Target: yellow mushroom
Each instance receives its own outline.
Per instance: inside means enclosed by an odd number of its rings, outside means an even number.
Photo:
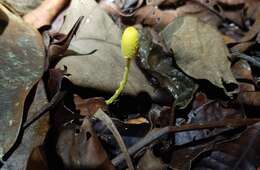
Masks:
[[[136,57],[139,45],[139,34],[135,27],[127,27],[124,31],[122,36],[121,43],[121,50],[123,58],[126,60],[126,64],[125,65],[123,78],[120,83],[119,86],[112,97],[110,99],[106,100],[106,104],[108,105],[114,102],[121,93],[123,90],[126,84],[128,79],[128,76],[131,60],[132,59]]]

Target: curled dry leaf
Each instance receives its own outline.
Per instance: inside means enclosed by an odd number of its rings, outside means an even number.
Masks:
[[[227,95],[231,97],[236,91],[237,86],[237,82],[231,72],[230,67],[231,64],[228,59],[229,53],[225,45],[222,37],[220,33],[208,24],[202,22],[197,18],[190,16],[185,16],[183,17],[179,17],[176,19],[161,32],[161,36],[162,35],[167,45],[172,49],[174,54],[174,58],[178,66],[188,75],[196,79],[202,80],[203,79],[207,80],[224,91]]]
[[[76,110],[78,110],[80,111],[80,115],[84,116],[91,117],[96,113],[98,109],[103,109],[101,110],[107,111],[108,109],[104,98],[98,97],[93,98],[85,99],[80,98],[78,95],[74,95],[74,102],[76,106]]]

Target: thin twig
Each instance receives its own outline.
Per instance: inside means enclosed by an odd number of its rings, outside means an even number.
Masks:
[[[64,97],[66,93],[65,91],[58,91],[53,97],[50,102],[43,106],[40,110],[41,111],[38,111],[37,115],[34,116],[24,123],[23,128],[24,129],[25,129],[35,122],[36,121],[46,113],[54,108]]]
[[[145,146],[146,146],[154,141],[159,138],[169,133],[186,131],[197,130],[215,128],[233,127],[238,127],[252,124],[256,123],[260,121],[260,119],[227,119],[223,121],[215,121],[204,123],[199,123],[189,124],[183,125],[179,127],[175,126],[170,126],[162,128],[157,131],[150,133],[137,143],[128,149],[128,154],[132,155]],[[112,161],[113,165],[116,166],[120,165],[123,161],[124,157],[122,153],[115,157]]]
[[[121,136],[113,122],[109,116],[104,112],[100,109],[94,114],[94,118],[95,117],[99,119],[104,123],[112,133],[114,136],[119,146],[122,151],[122,158],[125,159],[128,166],[129,170],[134,170],[134,167],[130,156],[123,140]]]
[[[249,62],[253,65],[259,68],[260,68],[260,62],[252,57],[252,56],[247,55],[243,53],[241,53],[235,57],[242,59],[243,59]]]
[[[240,52],[241,51],[237,48],[234,47],[230,49],[231,53],[233,58],[238,58],[243,59],[249,62],[253,65],[260,68],[260,63],[259,59],[256,59],[252,56],[250,56]]]
[[[257,137],[259,137],[260,131],[260,129],[257,128],[256,130],[258,131],[254,134],[256,135],[253,135],[246,147],[242,153],[239,157],[239,158],[233,166],[232,170],[237,170],[239,166],[244,159],[246,159],[246,157],[248,154],[248,153],[252,147],[252,146],[256,144]]]

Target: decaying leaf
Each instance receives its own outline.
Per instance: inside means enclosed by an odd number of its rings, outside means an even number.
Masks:
[[[190,102],[194,94],[198,87],[197,86],[192,79],[187,76],[182,72],[176,68],[176,67],[173,63],[173,59],[166,54],[161,47],[153,43],[151,39],[151,35],[147,29],[143,29],[141,34],[140,47],[139,52],[140,50],[140,55],[138,59],[140,67],[142,67],[146,73],[147,77],[152,77],[148,78],[155,87],[160,89],[164,89],[168,91],[172,97],[177,100],[175,105],[181,108],[185,108]],[[172,105],[172,100],[168,99],[166,94],[162,95],[162,90],[159,94],[155,93],[153,97],[154,101],[157,101],[157,103],[169,103],[169,105]],[[166,100],[165,102],[158,102],[160,99],[159,98]]]
[[[220,136],[219,136],[214,139],[214,140],[202,143],[203,144],[196,145],[189,147],[185,146],[175,150],[172,154],[171,157],[171,168],[181,170],[189,170],[192,168],[192,164],[198,157],[204,153],[211,151],[213,151],[212,150],[216,144],[226,142],[233,139],[234,138],[236,138],[236,136],[232,138],[231,139]]]
[[[153,154],[152,150],[148,149],[144,154],[140,160],[137,166],[137,170],[161,170],[165,168],[165,166],[161,160]]]
[[[68,77],[74,84],[85,87],[94,88],[100,90],[112,92],[117,88],[123,74],[124,64],[124,60],[122,60],[120,48],[120,35],[121,33],[119,29],[113,22],[105,12],[101,10],[97,3],[93,0],[85,1],[73,0],[65,15],[66,19],[62,28],[62,33],[67,33],[72,26],[71,24],[77,20],[80,16],[84,16],[84,20],[83,20],[75,38],[73,39],[69,48],[70,49],[79,53],[80,54],[85,54],[96,49],[98,50],[92,55],[75,55],[64,58],[58,63],[57,67],[62,67],[66,65],[71,76]],[[132,63],[127,84],[124,92],[129,94],[136,95],[141,91],[145,91],[152,94],[153,90],[135,63]]]
[[[239,42],[246,42],[251,40],[256,36],[259,31],[260,27],[260,7],[257,7],[254,12],[253,17],[253,18],[255,21],[254,23],[250,29]]]
[[[0,4],[0,12],[3,12],[8,18],[8,23],[0,37],[0,63],[1,67],[0,72],[0,98],[1,102],[0,109],[0,148],[0,157],[2,157],[10,148],[16,140],[23,118],[23,114],[27,114],[28,103],[26,103],[26,98],[32,88],[42,76],[43,70],[45,52],[41,36],[36,30],[29,26],[20,18],[8,11],[5,7]]]
[[[249,106],[255,106],[259,107],[260,105],[260,92],[258,91],[254,92],[256,91],[248,91],[250,92],[246,92],[240,93],[237,100],[241,103]]]
[[[84,116],[91,117],[96,113],[98,109],[103,109],[101,110],[107,111],[108,109],[104,98],[98,97],[86,99],[83,100],[83,99],[76,95],[74,95],[74,102],[76,106],[76,110],[80,111],[80,115]]]
[[[205,79],[209,81],[216,86],[224,90],[224,91],[228,96],[232,96],[234,94],[237,87],[237,83],[231,72],[230,67],[230,63],[228,59],[229,53],[219,32],[209,25],[198,20],[200,19],[190,16],[186,16],[184,17],[180,17],[176,19],[161,32],[161,36],[162,35],[167,45],[173,50],[174,54],[174,58],[178,66],[188,75],[196,79]]]
[[[259,157],[259,149],[260,149],[258,144],[260,139],[259,138],[259,134],[260,132],[259,127],[259,123],[256,124],[251,126],[246,130],[242,133],[240,137],[236,139],[229,142],[219,144],[214,146],[214,149],[203,157],[198,159],[196,164],[194,164],[193,169],[199,170],[200,169],[206,169],[209,167],[215,167],[215,169],[235,169],[239,170],[250,169],[256,169],[259,165],[260,164]]]
[[[46,155],[45,155],[43,150],[42,147],[39,146],[39,147],[33,149],[33,150],[28,160],[28,161],[27,165],[26,170],[36,170],[34,169],[43,170],[49,170],[46,158]]]
[[[61,158],[66,168],[73,169],[85,169],[108,170],[115,170],[108,158],[106,153],[99,140],[95,132],[91,126],[92,126],[89,120],[85,118],[80,128],[78,125],[70,124],[63,128],[59,136],[57,144],[57,153]]]
[[[230,118],[236,119],[238,118],[242,118],[243,116],[243,111],[241,107],[242,106],[237,105],[232,107],[227,105],[226,104],[219,101],[213,101],[209,100],[205,94],[201,93],[197,93],[193,103],[193,109],[188,115],[189,118],[188,123],[196,123],[201,122],[199,123],[220,120],[224,120]],[[218,128],[220,129],[200,130],[190,131],[177,133],[175,137],[175,141],[177,145],[187,143],[189,142],[207,138],[228,130],[230,129],[228,128]]]
[[[27,160],[30,155],[30,152],[36,147],[42,144],[48,131],[49,127],[49,115],[47,114],[42,117],[36,122],[27,128],[23,133],[23,135],[21,141],[15,150],[5,163],[3,167],[1,168],[4,170],[10,170],[25,169],[25,168],[28,164],[27,165]],[[37,88],[34,101],[33,102],[28,113],[27,120],[34,116],[38,113],[37,111],[45,104],[47,103],[47,97],[45,93],[44,86],[42,81],[40,81]],[[12,122],[13,120],[9,121]]]

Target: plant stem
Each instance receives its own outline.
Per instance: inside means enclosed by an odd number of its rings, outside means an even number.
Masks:
[[[126,63],[124,69],[124,73],[123,78],[120,83],[119,86],[113,96],[109,99],[105,101],[107,105],[114,103],[115,101],[121,93],[126,85],[128,78],[129,70],[131,61],[132,60],[128,58],[127,60],[126,58]]]

